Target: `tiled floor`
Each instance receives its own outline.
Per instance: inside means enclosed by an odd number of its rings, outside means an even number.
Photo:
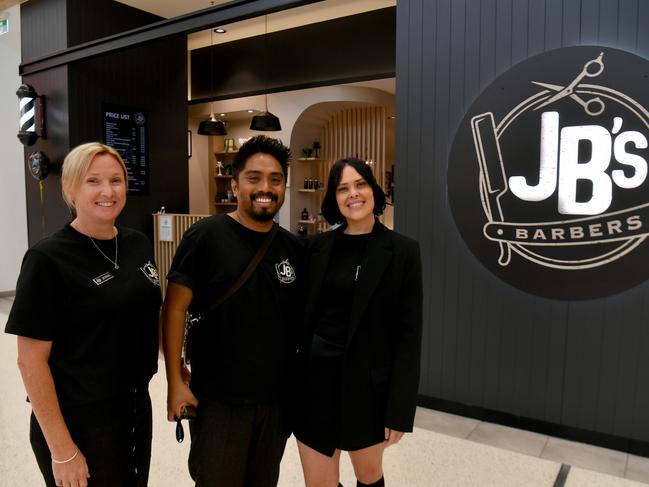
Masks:
[[[649,458],[641,457],[590,445],[578,443],[531,432],[423,408],[418,408],[415,420],[415,426],[429,431],[502,449],[554,462],[567,464],[573,467],[565,487],[586,485],[594,487],[601,485],[609,487],[612,477],[594,477],[589,471],[601,472],[609,475],[649,484]],[[0,314],[8,314],[12,303],[12,298],[0,297]]]
[[[469,440],[545,459],[640,482],[649,483],[649,459],[613,450],[552,437],[540,434],[427,409],[418,408],[414,424],[421,428],[452,436]]]

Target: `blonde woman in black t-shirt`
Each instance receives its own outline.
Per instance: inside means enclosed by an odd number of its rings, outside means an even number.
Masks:
[[[161,299],[158,276],[148,239],[139,232],[115,224],[126,202],[127,172],[123,161],[114,149],[99,143],[87,143],[74,148],[64,161],[61,179],[64,199],[75,216],[70,224],[32,246],[25,255],[16,289],[16,294],[5,331],[17,335],[18,364],[32,409],[30,439],[40,469],[48,487],[125,486],[147,486],[151,446],[151,405],[148,393],[148,382],[157,369],[157,321]]]
[[[307,487],[335,487],[339,480],[339,463],[341,450],[348,451],[357,479],[357,486],[384,486],[382,462],[384,448],[399,442],[405,432],[412,431],[417,395],[421,335],[422,289],[419,246],[414,240],[387,229],[376,218],[385,208],[385,196],[367,165],[358,159],[348,158],[336,162],[330,172],[327,189],[322,206],[323,215],[330,224],[342,224],[335,230],[316,236],[309,244],[310,258],[305,320],[307,330],[304,351],[304,373],[298,419],[295,430]]]

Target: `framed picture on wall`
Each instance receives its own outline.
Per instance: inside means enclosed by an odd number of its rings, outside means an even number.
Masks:
[[[385,187],[386,203],[392,205],[393,203],[393,171],[385,171]]]

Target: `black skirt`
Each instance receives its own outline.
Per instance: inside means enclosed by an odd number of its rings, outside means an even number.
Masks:
[[[354,451],[368,447],[384,441],[384,426],[382,421],[377,421],[364,431],[368,430],[372,433],[363,438],[349,438],[342,429],[342,375],[343,355],[325,354],[325,356],[312,355],[307,368],[300,397],[298,401],[299,406],[294,432],[297,439],[311,448],[329,457],[333,456],[336,449],[347,451]]]

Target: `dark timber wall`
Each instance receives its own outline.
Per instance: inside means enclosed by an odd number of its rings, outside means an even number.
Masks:
[[[398,0],[397,11],[397,151],[398,157],[396,219],[398,229],[419,239],[423,255],[425,295],[423,359],[420,392],[424,404],[445,405],[451,410],[495,411],[587,433],[601,434],[612,438],[649,442],[649,282],[605,299],[575,302],[557,301],[539,298],[515,289],[488,272],[468,250],[454,224],[447,200],[447,160],[455,131],[472,102],[497,76],[528,57],[556,48],[586,44],[616,47],[649,59],[649,2],[638,0]]]
[[[266,89],[270,92],[292,90],[372,79],[394,77],[396,8],[391,7],[270,33],[266,36],[257,36],[191,51],[191,93],[193,102],[200,102],[206,99],[225,99],[261,93]],[[213,76],[208,72],[213,63]]]
[[[25,76],[23,80],[46,97],[46,140],[39,139],[35,145],[25,148],[25,157],[35,150],[42,150],[57,167],[70,149],[83,142],[104,140],[102,104],[107,103],[143,109],[148,113],[148,134],[150,185],[150,196],[129,195],[126,207],[119,219],[119,223],[143,231],[152,237],[151,213],[164,205],[169,212],[188,212],[187,133],[187,60],[185,36],[176,36],[97,56]],[[29,62],[59,50],[157,21],[158,17],[109,0],[93,1],[90,13],[86,2],[79,0],[33,0],[21,5],[22,47],[22,62]],[[71,216],[61,197],[59,172],[53,171],[43,182],[42,193],[37,181],[26,171],[28,234],[30,245],[64,225]]]

